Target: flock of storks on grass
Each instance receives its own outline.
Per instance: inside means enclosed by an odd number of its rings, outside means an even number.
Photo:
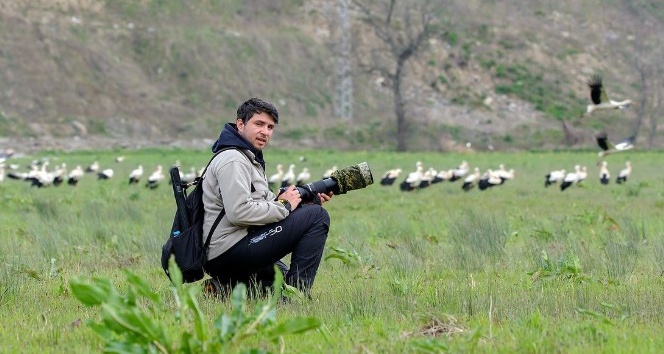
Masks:
[[[408,173],[398,185],[401,191],[413,191],[446,181],[450,182],[461,181],[461,188],[465,191],[469,191],[476,187],[480,190],[502,185],[515,177],[514,169],[506,169],[502,163],[495,169],[487,169],[482,174],[478,167],[471,168],[467,161],[463,161],[456,167],[440,170],[431,167],[425,170],[422,162],[417,160],[414,171]],[[5,181],[5,176],[9,179],[26,181],[37,187],[58,186],[64,183],[74,187],[86,175],[93,175],[99,180],[107,180],[114,177],[113,167],[101,168],[97,161],[93,161],[84,169],[80,164],[68,171],[66,163],[62,163],[49,170],[49,160],[45,159],[32,161],[24,172],[17,164],[6,163],[14,154],[14,150],[10,148],[0,154],[0,182]],[[611,142],[605,130],[594,135],[600,150],[598,154],[600,160],[597,164],[599,168],[598,178],[601,184],[609,184],[611,180],[607,162],[604,158],[610,154],[632,150],[636,139],[636,133],[617,143]],[[580,118],[588,117],[596,111],[614,109],[623,110],[635,104],[632,100],[615,101],[609,98],[603,86],[601,77],[594,75],[588,81],[591,101]],[[559,184],[561,192],[587,179],[587,167],[577,163],[573,169],[560,168],[552,170],[545,175],[544,187]],[[291,163],[286,170],[279,164],[275,173],[267,179],[271,189],[292,185],[303,185],[312,179],[311,173],[307,167],[301,168],[299,173],[295,172],[296,164]],[[145,178],[143,166],[139,164],[127,176],[128,185],[140,184],[145,179],[145,188],[156,189],[166,178],[162,166],[158,164],[149,175]],[[386,171],[381,177],[380,184],[384,186],[391,186],[398,180],[403,171],[400,167]],[[631,161],[626,161],[624,167],[616,174],[615,183],[620,184],[626,182],[632,171]],[[192,167],[187,173],[180,172],[181,183],[191,183],[203,170]],[[328,177],[338,167],[334,166],[322,174],[322,178]],[[124,156],[118,156],[114,162],[119,163],[124,161]],[[305,162],[304,157],[300,157],[300,162]]]
[[[462,190],[468,191],[477,186],[480,191],[491,187],[501,185],[506,181],[514,178],[514,169],[506,170],[502,163],[497,170],[489,169],[481,174],[479,168],[474,167],[472,174],[468,164],[465,160],[457,167],[437,172],[433,167],[425,171],[418,160],[415,171],[408,173],[405,179],[399,184],[401,191],[409,191],[427,187],[438,182],[447,181],[452,182],[463,179]],[[615,143],[610,140],[606,131],[602,131],[595,134],[595,138],[600,150],[598,154],[600,160],[597,164],[599,168],[598,178],[601,184],[606,185],[610,183],[611,177],[607,162],[604,158],[610,154],[627,151],[633,149],[636,138],[636,133],[619,142]],[[610,99],[603,86],[601,76],[595,75],[588,80],[591,101],[580,118],[585,118],[598,111],[615,109],[624,110],[636,103],[628,99],[621,101],[617,101]],[[560,168],[552,170],[545,175],[544,186],[559,185],[562,192],[571,186],[578,185],[587,178],[587,167],[577,163],[573,169]],[[381,185],[387,186],[393,184],[399,177],[402,172],[401,167],[385,171],[381,179]],[[624,167],[618,173],[615,179],[617,184],[625,183],[632,172],[632,165],[630,161],[626,161]]]

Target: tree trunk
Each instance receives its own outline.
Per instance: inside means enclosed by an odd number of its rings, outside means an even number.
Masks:
[[[405,109],[405,101],[403,93],[401,91],[403,76],[403,70],[404,62],[398,62],[397,69],[393,86],[394,92],[394,108],[396,116],[397,126],[397,142],[396,151],[407,151],[408,125]]]
[[[580,140],[579,134],[575,132],[573,128],[571,127],[567,121],[563,119],[562,122],[562,126],[565,138],[565,141],[568,146],[573,146],[579,143],[581,139]]]

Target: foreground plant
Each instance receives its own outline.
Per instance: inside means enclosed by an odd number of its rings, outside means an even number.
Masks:
[[[104,352],[113,353],[216,353],[232,349],[250,352],[265,352],[264,349],[244,348],[247,339],[259,336],[275,343],[281,342],[283,351],[283,336],[289,334],[298,334],[320,327],[320,320],[310,317],[297,317],[280,322],[276,321],[276,305],[280,298],[283,279],[280,272],[276,270],[275,291],[261,304],[257,304],[254,314],[247,314],[247,290],[243,283],[236,286],[231,295],[232,310],[230,314],[223,314],[212,323],[212,328],[202,312],[196,297],[201,293],[201,287],[196,284],[185,286],[182,281],[182,275],[172,258],[170,264],[170,272],[173,282],[173,294],[176,306],[175,310],[156,293],[151,291],[147,282],[129,271],[125,271],[128,283],[128,292],[122,296],[107,278],[94,278],[89,282],[76,277],[70,281],[72,292],[80,302],[88,306],[97,306],[101,308],[102,319],[97,322],[89,320],[89,326],[98,334],[105,344]]]
[[[533,282],[546,279],[557,278],[567,279],[582,282],[590,280],[590,277],[584,273],[578,257],[572,252],[568,252],[556,261],[551,261],[546,251],[542,249],[539,261],[538,269],[527,273],[530,275]]]

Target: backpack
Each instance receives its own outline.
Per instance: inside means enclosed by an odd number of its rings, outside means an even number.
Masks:
[[[194,282],[203,278],[205,274],[204,269],[212,234],[225,214],[225,210],[222,210],[215,220],[204,243],[202,242],[204,217],[203,190],[202,182],[208,167],[214,158],[223,151],[232,148],[227,148],[219,151],[211,158],[202,174],[189,184],[183,185],[180,180],[179,167],[174,165],[170,170],[172,184],[177,207],[168,239],[162,248],[161,265],[170,280],[169,263],[171,255],[175,255],[175,261],[181,272],[185,283]],[[186,190],[191,185],[195,186],[193,191],[187,195]]]

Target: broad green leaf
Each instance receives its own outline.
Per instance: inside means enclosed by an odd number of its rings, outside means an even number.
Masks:
[[[199,352],[198,348],[197,347],[193,342],[191,333],[184,331],[181,336],[179,352],[184,353],[195,353]]]
[[[91,284],[82,280],[75,276],[70,282],[71,290],[75,297],[85,305],[90,306],[97,306],[104,302],[108,302],[113,292],[112,289],[112,284],[107,280],[96,280],[95,283]]]
[[[147,281],[141,278],[129,270],[125,270],[126,277],[128,281],[134,288],[139,294],[147,298],[156,304],[160,304],[160,299],[159,295],[151,290],[150,286]]]
[[[194,333],[196,334],[196,338],[201,341],[207,341],[209,337],[207,322],[203,313],[197,300],[197,296],[201,291],[201,286],[194,285],[189,287],[187,296],[185,300],[188,306],[193,312],[194,328]]]
[[[233,290],[231,296],[231,302],[232,308],[231,319],[237,324],[241,324],[244,320],[244,313],[246,305],[247,297],[247,289],[244,283],[238,283]]]
[[[139,330],[136,324],[127,319],[126,315],[118,310],[117,308],[108,304],[102,304],[102,315],[104,322],[108,325],[110,329],[119,334],[123,334],[127,332],[138,333]]]
[[[130,354],[144,354],[150,352],[145,348],[135,343],[131,343],[116,341],[111,341],[107,343],[104,349],[105,353]]]
[[[298,317],[296,318],[290,319],[280,323],[275,326],[271,327],[267,332],[268,338],[273,339],[277,338],[277,337],[289,334],[296,334],[319,328],[321,326],[321,322],[317,318],[311,317]]]
[[[236,329],[235,322],[228,315],[224,314],[217,320],[215,324],[215,328],[219,329],[220,334],[222,342],[226,342],[232,338],[235,333]]]
[[[137,335],[145,338],[147,342],[152,342],[154,341],[162,343],[166,345],[170,345],[167,333],[160,322],[156,321],[152,317],[136,308],[131,308],[123,312],[123,316],[127,322],[135,326]]]
[[[175,256],[173,255],[172,254],[169,260],[169,271],[170,277],[172,281],[176,288],[180,289],[182,287],[183,283],[183,279],[181,271],[177,265],[175,261]]]
[[[336,254],[331,254],[327,256],[326,256],[324,260],[326,261],[329,259],[338,259],[343,262],[342,263],[346,264],[350,264],[351,262],[351,261],[350,257],[342,255]]]
[[[88,323],[88,327],[89,327],[101,338],[107,340],[111,338],[113,338],[114,332],[109,328],[102,323]]]

